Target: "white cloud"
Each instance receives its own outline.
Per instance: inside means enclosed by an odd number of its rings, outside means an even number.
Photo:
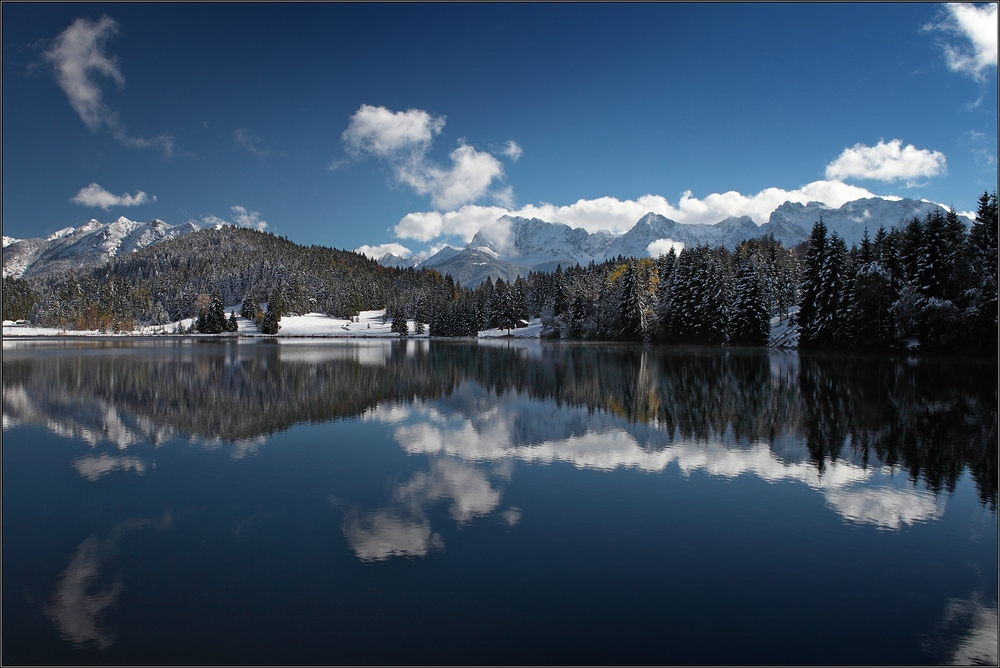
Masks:
[[[91,183],[79,191],[70,201],[83,206],[94,207],[99,207],[106,210],[114,206],[135,206],[156,200],[156,196],[148,196],[144,191],[137,191],[135,195],[126,194],[122,195],[114,195],[96,183]]]
[[[251,211],[240,205],[235,205],[230,208],[234,215],[234,221],[228,221],[214,215],[206,215],[201,218],[202,223],[208,225],[233,225],[251,228],[261,231],[265,231],[269,224],[260,217],[260,213],[255,211]]]
[[[354,249],[354,252],[360,253],[374,259],[379,259],[387,253],[391,253],[404,258],[409,257],[413,252],[401,244],[395,243],[386,243],[373,246],[369,245],[362,245],[361,247]]]
[[[429,148],[433,136],[440,134],[445,123],[445,116],[432,116],[426,111],[413,109],[403,112],[393,112],[384,107],[363,104],[351,118],[348,127],[343,133],[342,138],[349,153],[357,157],[363,152],[386,158],[394,157],[400,152],[414,152],[422,154]]]
[[[108,16],[103,16],[99,21],[93,22],[80,17],[58,37],[52,47],[42,56],[54,65],[57,81],[69,98],[70,104],[90,130],[96,132],[112,113],[104,104],[101,89],[93,78],[100,76],[111,78],[121,87],[125,82],[115,57],[104,54],[104,42],[118,34],[118,24]]]
[[[460,236],[468,243],[479,229],[492,223],[498,218],[509,213],[505,208],[492,206],[466,205],[455,211],[443,213],[434,211],[410,213],[403,217],[394,229],[395,236],[423,241],[429,241],[440,236]]]
[[[982,148],[984,149],[971,149],[975,162],[981,167],[990,167],[997,164],[997,159],[988,149]]]
[[[683,192],[676,206],[660,195],[646,195],[634,200],[621,200],[609,197],[578,201],[569,205],[559,206],[547,203],[531,204],[515,209],[496,206],[466,205],[455,211],[443,212],[414,212],[403,217],[393,230],[397,237],[428,241],[441,236],[460,236],[466,243],[483,227],[490,225],[503,215],[535,218],[582,228],[592,233],[602,229],[617,233],[627,232],[645,213],[654,212],[681,223],[713,224],[730,216],[750,216],[758,225],[767,222],[772,211],[787,201],[805,204],[811,201],[820,201],[832,207],[838,207],[849,201],[877,196],[864,188],[833,180],[813,182],[794,190],[767,188],[754,195],[744,195],[735,191],[710,194],[703,198],[695,198],[690,191]]]
[[[253,135],[245,128],[238,128],[233,134],[235,142],[244,147],[252,153],[262,157],[270,155],[276,155],[275,151],[260,149],[259,144],[261,141],[260,137]]]
[[[512,140],[509,140],[505,145],[501,152],[501,154],[510,158],[513,162],[517,162],[523,153],[523,149],[518,144]]]
[[[678,256],[684,247],[684,243],[667,238],[663,238],[650,243],[647,247],[647,252],[650,257],[656,258],[662,255],[667,255],[672,248]]]
[[[43,53],[43,58],[53,66],[58,84],[66,94],[72,107],[91,131],[96,133],[103,125],[108,128],[116,140],[127,146],[141,148],[159,146],[168,157],[174,153],[174,139],[167,134],[151,138],[129,137],[116,112],[105,104],[99,80],[103,77],[111,79],[120,87],[124,87],[125,79],[119,68],[117,58],[105,53],[105,42],[118,34],[118,24],[107,15],[95,22],[79,17],[54,40],[52,47]]]
[[[939,30],[961,38],[963,43],[959,45],[947,43],[942,44],[948,66],[951,70],[968,74],[978,80],[983,80],[985,70],[998,67],[998,20],[996,3],[979,6],[967,3],[950,3],[945,5],[944,10],[938,22],[925,25],[924,30]]]
[[[230,207],[235,216],[235,223],[240,226],[253,228],[262,231],[268,227],[268,223],[260,218],[260,214],[255,211],[250,211],[239,205]]]
[[[502,177],[504,173],[502,163],[489,153],[475,150],[472,146],[461,144],[449,154],[453,165],[450,169],[443,169],[424,160],[407,162],[396,172],[400,180],[410,186],[419,194],[431,196],[432,206],[441,209],[450,209],[476,200],[486,195],[493,180]]]
[[[489,189],[495,180],[502,180],[504,176],[503,164],[489,153],[479,151],[462,141],[450,154],[451,168],[443,168],[433,163],[427,155],[435,136],[441,134],[445,121],[445,116],[434,116],[425,111],[413,109],[402,112],[393,112],[388,109],[365,104],[352,116],[342,138],[348,153],[356,158],[371,155],[387,162],[392,168],[397,181],[410,187],[419,194],[431,196],[431,205],[438,209],[448,209],[470,203],[490,194],[509,204],[512,200],[512,190],[506,189],[493,193]],[[335,160],[329,167],[332,171],[341,165]],[[511,142],[506,150],[521,149]]]
[[[920,177],[932,177],[946,172],[946,159],[943,153],[926,149],[918,149],[912,144],[903,147],[901,139],[894,139],[887,143],[880,139],[876,146],[867,146],[859,143],[851,148],[845,148],[839,157],[827,166],[825,174],[828,179],[842,180],[851,178],[870,179],[892,182],[904,179],[911,183],[913,179]]]

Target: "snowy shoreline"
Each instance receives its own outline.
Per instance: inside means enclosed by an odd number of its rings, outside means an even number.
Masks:
[[[277,338],[286,339],[368,339],[429,338],[426,327],[423,334],[412,334],[415,328],[413,319],[408,321],[408,329],[411,333],[404,337],[391,330],[391,321],[383,321],[384,310],[362,311],[355,321],[317,313],[311,313],[299,316],[285,316],[280,319],[280,331],[275,335],[269,335],[259,332],[253,322],[237,315],[238,331],[234,333],[206,334],[202,333],[178,333],[179,328],[189,330],[195,318],[189,318],[161,325],[146,326],[127,332],[101,332],[97,330],[77,330],[36,327],[27,324],[3,321],[2,335],[4,339],[49,337],[70,338],[192,338],[235,339]],[[510,330],[509,338],[539,338],[541,326],[539,319],[533,319],[527,327]],[[507,330],[490,329],[479,332],[478,338],[495,338],[508,337]],[[225,310],[238,310],[237,306]]]
[[[158,339],[176,338],[235,339],[265,339],[269,338],[290,339],[430,339],[426,326],[423,334],[413,334],[415,327],[413,319],[407,322],[409,334],[403,337],[391,330],[391,321],[383,322],[384,310],[362,311],[355,321],[314,313],[297,316],[285,316],[281,318],[279,331],[275,336],[260,333],[251,321],[237,315],[238,331],[234,333],[207,334],[199,333],[177,333],[179,327],[189,330],[195,318],[190,318],[162,325],[147,326],[128,332],[101,332],[97,330],[71,330],[59,328],[43,328],[3,320],[2,339],[35,338],[127,338]],[[797,346],[798,330],[787,317],[780,322],[778,317],[772,317],[769,348],[789,349]],[[522,339],[540,339],[541,321],[536,318],[530,320],[528,326],[511,330],[491,329],[480,331],[477,337],[461,337],[468,339],[494,339],[499,338]],[[797,308],[791,308],[790,314],[797,312]]]

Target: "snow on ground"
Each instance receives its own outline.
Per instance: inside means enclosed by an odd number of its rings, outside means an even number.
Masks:
[[[478,332],[478,338],[495,338],[508,336],[508,330],[510,337],[516,338],[539,338],[540,334],[541,324],[540,319],[531,319],[527,327],[519,328],[513,328],[509,330],[503,329],[489,329]]]
[[[789,309],[789,317],[782,319],[779,323],[779,317],[775,316],[771,318],[771,331],[768,343],[768,347],[775,348],[795,348],[798,343],[798,326],[793,323],[793,318],[798,312],[798,306],[794,306]]]
[[[278,337],[355,337],[359,338],[374,337],[398,337],[399,335],[391,331],[391,321],[382,322],[384,310],[362,311],[354,321],[316,313],[312,313],[299,316],[285,316],[280,319]],[[144,326],[130,332],[102,333],[96,330],[76,330],[34,327],[27,324],[18,324],[11,321],[3,321],[3,337],[72,336],[152,336],[177,334],[180,327],[187,331],[196,319],[188,318],[163,325]],[[239,337],[263,337],[253,322],[237,315]],[[423,335],[413,335],[414,323],[411,319],[407,324],[412,337],[427,337],[426,329]],[[233,336],[227,332],[219,335],[201,334],[190,334],[190,336]],[[225,308],[227,313],[240,310],[238,305]]]

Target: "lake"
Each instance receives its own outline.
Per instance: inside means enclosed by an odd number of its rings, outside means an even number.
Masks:
[[[98,339],[3,342],[3,663],[8,664],[466,664],[868,664],[997,663],[997,360],[828,355],[752,350],[526,342]]]

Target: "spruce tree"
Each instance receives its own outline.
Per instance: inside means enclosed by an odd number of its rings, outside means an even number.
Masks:
[[[646,288],[643,283],[641,270],[639,264],[633,260],[629,262],[622,278],[619,297],[619,307],[620,339],[627,341],[642,341],[646,340],[648,328]]]
[[[982,349],[995,350],[997,346],[998,320],[998,218],[997,193],[990,194],[985,191],[980,198],[975,220],[967,237],[968,253],[973,268],[969,288],[970,303],[966,310],[967,314],[965,318],[970,330],[971,346]]]
[[[405,336],[409,334],[408,325],[405,312],[402,308],[398,308],[393,315],[390,330],[395,333],[399,334],[401,336]]]
[[[800,293],[799,309],[796,319],[799,331],[799,347],[806,348],[822,345],[819,334],[820,326],[820,303],[823,279],[822,274],[828,253],[827,229],[821,217],[812,228],[803,260]]]
[[[770,319],[764,292],[763,280],[748,260],[742,263],[738,270],[729,342],[739,345],[762,346],[767,344],[770,334]]]

